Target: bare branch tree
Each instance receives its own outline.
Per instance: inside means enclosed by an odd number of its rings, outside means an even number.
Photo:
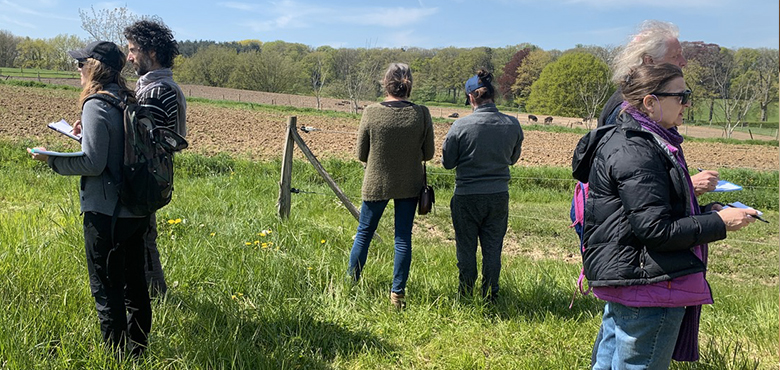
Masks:
[[[338,69],[343,80],[344,86],[351,102],[351,109],[353,113],[358,113],[360,107],[359,104],[360,99],[364,96],[371,86],[376,83],[376,79],[380,66],[379,61],[375,60],[365,51],[362,59],[357,49],[340,49],[336,56]]]
[[[140,20],[149,20],[159,22],[163,21],[156,15],[146,16],[138,15],[130,11],[126,6],[109,9],[102,9],[96,10],[92,5],[89,10],[83,9],[79,9],[79,13],[82,24],[82,29],[86,31],[94,40],[109,41],[118,45],[124,49],[126,42],[123,32],[126,27]]]

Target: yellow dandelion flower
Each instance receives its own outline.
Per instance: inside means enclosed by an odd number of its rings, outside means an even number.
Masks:
[[[314,268],[310,267],[307,267],[307,270],[311,270]]]
[[[268,248],[268,243],[262,243],[262,248]]]
[[[256,245],[260,244],[260,241],[259,240],[255,240],[254,243]]]
[[[326,240],[323,239],[319,242],[322,244],[326,243]]]
[[[263,232],[259,233],[256,235],[263,237],[265,237],[267,234]]]
[[[250,242],[245,242],[246,247],[247,246],[251,246],[253,244]]]
[[[175,222],[175,220],[171,219],[170,219],[166,222],[169,224],[174,224]]]
[[[269,247],[270,246],[274,244],[273,242],[268,242]]]
[[[237,293],[238,297],[243,297],[243,293],[239,293],[241,292]]]
[[[217,234],[215,232],[211,232],[210,235],[211,236],[213,237]]]
[[[175,220],[175,224],[176,222],[177,224],[182,222],[182,219],[180,218],[178,218]]]
[[[236,300],[237,298],[237,296],[236,295],[232,295],[231,298],[231,299]]]

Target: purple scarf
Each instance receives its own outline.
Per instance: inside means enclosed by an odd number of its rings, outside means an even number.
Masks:
[[[665,129],[625,101],[620,106],[640,124],[642,128],[656,135],[671,146],[678,150],[673,151],[675,158],[685,172],[688,185],[691,210],[692,215],[700,214],[700,209],[695,195],[693,186],[681,146],[684,139],[679,133],[676,127]],[[700,358],[698,337],[701,309],[701,305],[687,306],[678,336],[672,358],[677,361],[696,361]],[[705,243],[702,247],[702,259],[706,267],[707,261],[708,249]]]

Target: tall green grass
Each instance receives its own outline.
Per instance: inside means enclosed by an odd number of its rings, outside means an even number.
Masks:
[[[25,142],[0,142],[0,307],[0,368],[93,369],[153,368],[158,369],[473,369],[587,369],[592,343],[599,326],[602,304],[591,296],[576,298],[572,309],[568,309],[579,270],[576,235],[567,227],[572,182],[563,168],[512,168],[510,227],[506,240],[499,301],[494,305],[456,297],[457,272],[452,229],[447,208],[454,180],[450,171],[430,167],[438,201],[433,214],[415,219],[413,266],[407,292],[409,308],[403,312],[391,312],[388,296],[392,277],[392,204],[377,230],[383,239],[372,243],[363,279],[355,285],[346,279],[346,264],[357,224],[307,163],[296,161],[293,166],[293,185],[313,193],[293,194],[291,218],[281,222],[276,215],[280,162],[253,162],[226,155],[207,157],[185,153],[176,157],[176,190],[173,202],[158,212],[159,244],[170,290],[165,299],[154,302],[154,322],[147,357],[138,361],[117,362],[102,349],[97,319],[87,281],[77,193],[78,178],[54,175],[44,164],[30,160],[24,152]],[[705,307],[702,319],[702,361],[692,365],[674,363],[672,369],[748,369],[757,361],[759,369],[775,369],[778,364],[777,246],[778,242],[777,173],[747,173],[743,175],[774,183],[775,205],[764,209],[770,225],[756,223],[712,246],[710,279],[716,304]],[[324,166],[348,194],[359,194],[363,166],[353,161],[325,160]],[[758,190],[746,188],[744,195]]]

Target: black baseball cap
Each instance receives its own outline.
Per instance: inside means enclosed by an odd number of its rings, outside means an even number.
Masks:
[[[82,49],[72,50],[68,52],[69,55],[80,62],[84,62],[89,58],[95,59],[107,65],[116,71],[121,71],[125,58],[124,54],[115,43],[104,41],[94,41]]]

